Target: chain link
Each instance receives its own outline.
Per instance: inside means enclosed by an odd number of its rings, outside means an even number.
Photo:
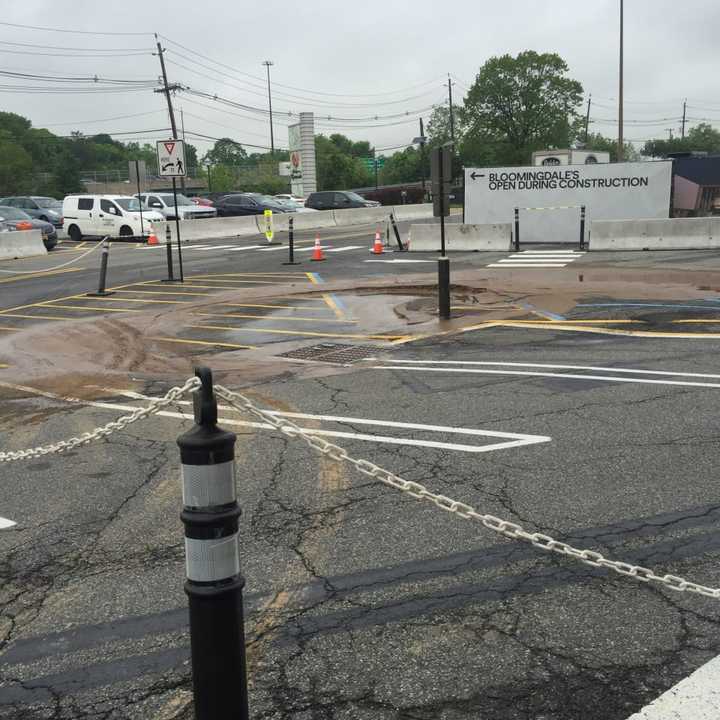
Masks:
[[[336,460],[349,462],[360,472],[416,499],[428,501],[441,509],[465,519],[478,520],[485,528],[511,539],[527,542],[539,549],[573,558],[591,567],[607,569],[643,582],[656,582],[671,590],[691,592],[720,600],[720,588],[711,588],[670,574],[658,575],[652,570],[644,567],[610,559],[595,551],[577,548],[539,532],[529,533],[521,525],[487,514],[480,513],[471,506],[440,494],[433,493],[420,483],[409,481],[367,460],[352,458],[346,450],[303,429],[288,419],[278,417],[266,410],[259,408],[248,398],[221,385],[215,385],[216,394],[241,411],[246,411],[268,423],[289,437],[298,437],[323,454]]]
[[[130,413],[82,435],[64,440],[54,444],[25,450],[4,452],[0,452],[0,462],[7,462],[17,460],[35,458],[50,454],[65,452],[76,447],[110,435],[114,432],[118,431],[137,421],[150,416],[179,399],[188,392],[193,390],[200,386],[200,380],[195,376],[185,381],[183,385],[174,387],[163,396],[151,401],[147,406],[139,408]]]

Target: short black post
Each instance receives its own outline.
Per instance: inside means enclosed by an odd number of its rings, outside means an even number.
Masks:
[[[585,229],[586,209],[585,205],[581,206],[580,223],[580,241],[579,246],[581,250],[585,250]]]
[[[302,263],[295,261],[294,256],[294,220],[291,216],[288,220],[288,261],[283,263],[283,265],[298,265]]]
[[[181,518],[185,528],[186,576],[185,590],[189,601],[190,636],[195,716],[196,720],[245,720],[249,719],[244,631],[243,593],[244,579],[240,572],[238,537],[238,524],[241,511],[236,498],[234,463],[235,434],[217,427],[217,405],[211,371],[203,366],[195,371],[203,385],[193,392],[195,426],[177,439],[181,456],[183,507]]]
[[[109,238],[105,237],[102,245],[101,264],[98,288],[97,292],[86,293],[86,296],[91,297],[102,297],[111,295],[115,293],[106,290],[106,282],[110,243]]]
[[[403,245],[401,240],[399,230],[394,215],[391,211],[390,215],[390,219],[398,247],[396,251],[401,252],[405,251],[406,249]]]
[[[442,256],[438,258],[438,303],[439,317],[445,320],[450,319],[450,265],[448,256]]]
[[[515,228],[514,241],[514,250],[517,252],[520,248],[520,241],[519,234],[520,230],[519,217],[519,208],[514,208],[514,224]]]
[[[162,282],[174,282],[173,262],[172,255],[172,244],[171,231],[168,223],[166,226],[166,236],[165,240],[166,246],[166,255],[167,259],[168,277]]]

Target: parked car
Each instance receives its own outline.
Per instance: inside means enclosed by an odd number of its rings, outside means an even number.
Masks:
[[[273,197],[278,200],[289,200],[297,204],[304,206],[305,202],[305,199],[291,194],[277,194]]]
[[[268,209],[278,213],[293,212],[288,207],[284,207],[275,199],[269,196],[256,193],[244,193],[240,194],[230,194],[222,197],[214,202],[219,217],[228,217],[263,214]]]
[[[303,204],[290,199],[282,199],[275,195],[275,200],[288,212],[313,213],[318,211],[314,209],[305,207]]]
[[[0,199],[0,205],[14,207],[23,211],[29,216],[43,221],[52,223],[55,227],[59,229],[63,227],[62,202],[51,197],[37,196],[14,196]]]
[[[213,207],[214,205],[213,201],[209,198],[205,197],[194,196],[189,198],[192,202],[196,205],[207,207]]]
[[[352,208],[380,207],[380,202],[367,200],[356,193],[349,191],[319,191],[310,194],[305,202],[306,207],[318,210],[328,210]]]
[[[0,221],[7,230],[22,230],[37,229],[41,231],[43,242],[47,250],[53,249],[57,244],[58,240],[56,227],[51,223],[33,218],[23,211],[15,207],[0,205]]]
[[[135,196],[140,198],[144,208],[151,210],[156,210],[163,215],[165,219],[175,219],[175,208],[174,197],[172,193],[143,193]],[[197,205],[188,198],[179,192],[177,198],[178,215],[180,220],[209,218],[214,217],[218,214],[214,208]]]
[[[63,209],[66,230],[71,240],[78,241],[87,236],[104,237],[144,236],[149,235],[153,222],[161,222],[166,218],[158,212],[143,210],[141,219],[141,207],[137,198],[131,196],[111,195],[91,195],[72,195],[64,198]]]

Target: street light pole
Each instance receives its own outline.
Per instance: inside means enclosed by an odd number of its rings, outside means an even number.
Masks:
[[[618,163],[624,159],[623,117],[624,89],[623,85],[624,65],[624,1],[620,0],[620,26],[619,49],[619,94],[618,117],[618,149],[617,147]]]
[[[274,135],[273,130],[272,107],[271,95],[270,74],[270,68],[274,63],[269,60],[265,60],[262,64],[266,67],[267,73],[268,96],[269,108],[270,128],[270,132],[271,152],[274,156]]]

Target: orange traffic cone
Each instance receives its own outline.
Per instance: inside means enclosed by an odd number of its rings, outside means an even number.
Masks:
[[[157,237],[153,228],[151,227],[149,236],[148,236],[147,240],[147,244],[150,245],[159,245],[159,241]]]
[[[374,254],[383,254],[384,250],[381,238],[380,230],[376,230],[373,247],[372,246],[371,252]]]
[[[323,254],[322,249],[320,242],[320,238],[318,233],[315,240],[313,253],[310,261],[322,261],[327,260]]]

